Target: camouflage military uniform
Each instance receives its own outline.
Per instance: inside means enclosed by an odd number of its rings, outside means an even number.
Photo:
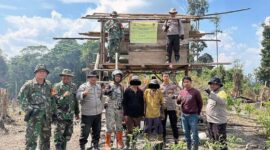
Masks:
[[[67,141],[69,141],[73,132],[73,122],[74,112],[77,116],[79,113],[78,102],[76,98],[76,91],[77,89],[75,84],[74,83],[64,84],[62,81],[56,84],[55,84],[54,88],[57,92],[56,101],[56,111],[55,113],[57,117],[55,123],[56,121],[56,129],[54,135],[55,140],[54,140],[56,144],[60,144],[61,145],[66,144]],[[65,97],[63,96],[65,92],[69,91],[70,95]]]
[[[104,27],[106,32],[108,32],[108,53],[109,57],[113,57],[115,53],[119,53],[120,47],[120,43],[122,39],[123,35],[124,34],[122,25],[119,20],[115,19],[111,19],[106,22]]]
[[[107,132],[122,131],[123,109],[122,111],[123,90],[123,88],[119,83],[118,87],[116,84],[112,83],[108,85],[107,92],[104,93],[107,97],[106,119],[106,124]]]
[[[27,81],[22,87],[19,94],[18,98],[22,108],[26,113],[25,121],[27,121],[26,138],[26,150],[35,150],[37,145],[37,140],[39,134],[40,137],[40,150],[46,150],[50,149],[51,124],[51,114],[53,103],[51,96],[51,84],[50,82],[46,80],[43,84],[38,84],[37,80],[34,77],[34,79]]]

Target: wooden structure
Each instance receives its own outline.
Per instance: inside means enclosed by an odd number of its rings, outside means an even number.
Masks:
[[[188,59],[189,55],[189,41],[220,41],[213,39],[202,39],[203,35],[213,34],[215,33],[201,33],[198,31],[191,31],[191,20],[210,19],[216,18],[212,16],[203,16],[177,15],[176,18],[181,19],[183,24],[184,30],[184,35],[185,39],[181,41],[180,50],[180,62],[176,63],[172,59],[173,67],[170,69],[169,64],[165,64],[166,60],[166,33],[162,31],[162,26],[165,20],[166,20],[170,17],[169,14],[121,14],[117,17],[124,25],[124,37],[121,43],[120,56],[119,63],[106,63],[107,54],[107,50],[105,46],[107,36],[108,36],[104,29],[104,25],[107,20],[111,18],[109,13],[95,13],[91,14],[81,18],[83,19],[94,19],[99,21],[101,25],[101,32],[96,32],[78,33],[81,35],[94,39],[99,39],[100,43],[99,60],[97,65],[90,64],[89,67],[90,69],[94,69],[102,71],[108,71],[116,69],[115,65],[117,64],[117,67],[126,73],[148,73],[146,72],[155,73],[159,73],[165,71],[179,71],[184,70],[186,75],[190,69],[205,67],[212,67],[217,63],[205,64],[191,64]],[[136,21],[152,21],[158,23],[157,30],[157,38],[156,43],[131,43],[130,40],[131,35],[130,28],[132,22]],[[218,63],[221,64],[231,64],[229,63]]]
[[[111,71],[116,68],[120,69],[125,73],[150,73],[155,74],[160,73],[164,71],[170,71],[175,73],[177,71],[185,71],[185,74],[188,74],[188,71],[192,69],[206,67],[214,67],[214,65],[227,65],[231,63],[201,63],[201,64],[189,62],[189,43],[195,41],[208,41],[221,42],[217,39],[206,39],[202,37],[210,34],[215,35],[215,33],[202,33],[198,30],[191,30],[191,21],[198,21],[204,19],[216,19],[219,15],[236,12],[248,10],[251,8],[245,8],[247,9],[242,9],[224,12],[209,14],[202,16],[198,16],[186,15],[180,14],[176,15],[176,19],[181,19],[184,29],[184,40],[180,42],[180,63],[175,63],[173,59],[173,67],[170,69],[169,64],[165,64],[166,52],[166,37],[165,33],[161,29],[164,22],[169,19],[170,15],[168,14],[132,14],[126,13],[118,14],[118,18],[120,22],[124,24],[124,37],[121,42],[120,57],[119,62],[111,63],[106,63],[107,54],[107,50],[105,46],[106,41],[108,35],[104,29],[104,25],[107,20],[112,19],[110,16],[110,13],[95,13],[82,17],[82,19],[88,19],[97,20],[100,24],[100,32],[96,32],[78,33],[85,37],[73,38],[53,38],[56,39],[67,39],[90,40],[98,40],[100,44],[100,49],[98,54],[97,59],[95,64],[91,64],[83,70],[90,70],[94,69],[100,71],[101,71],[101,76],[103,71]],[[134,43],[130,42],[131,32],[131,23],[136,21],[157,22],[157,35],[156,42],[151,44],[147,43]],[[197,25],[196,28],[200,28]]]

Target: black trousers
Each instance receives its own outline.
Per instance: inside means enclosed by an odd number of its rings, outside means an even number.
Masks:
[[[173,133],[173,137],[176,139],[178,139],[179,136],[178,131],[177,122],[177,118],[176,111],[174,110],[168,110],[166,109],[164,110],[165,118],[166,119],[162,120],[163,130],[163,138],[166,138],[166,128],[167,116],[169,116],[169,118],[171,126]]]
[[[179,51],[180,49],[180,42],[179,35],[168,35],[167,38],[167,48],[166,46],[167,52],[167,62],[168,60],[171,64],[172,53],[174,50],[175,60],[178,61],[179,61],[180,57]]]
[[[207,124],[208,128],[209,136],[210,136],[210,140],[212,140],[214,142],[218,141],[219,142],[223,145],[224,145],[222,149],[221,147],[221,150],[226,150],[228,149],[226,143],[226,139],[227,137],[226,132],[226,128],[227,124],[226,123],[224,124],[217,124],[208,122]]]
[[[97,114],[99,115],[88,116],[82,115],[81,122],[81,131],[80,140],[79,138],[80,145],[85,145],[88,141],[88,137],[91,130],[92,128],[92,143],[94,146],[98,146],[99,141],[100,137],[101,127],[101,114]]]

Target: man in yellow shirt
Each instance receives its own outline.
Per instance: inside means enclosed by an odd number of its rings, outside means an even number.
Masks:
[[[224,90],[221,89],[223,85],[220,78],[214,77],[207,83],[210,85],[210,89],[204,91],[208,94],[208,98],[206,107],[206,111],[207,123],[210,139],[214,142],[219,142],[224,146],[220,149],[222,150],[226,150],[228,149],[226,143],[226,134],[227,118],[226,103],[227,95]]]
[[[163,132],[163,126],[162,128],[161,118],[164,117],[163,112],[163,107],[162,109],[163,103],[163,95],[159,88],[160,88],[158,81],[155,79],[153,80],[151,80],[148,86],[148,90],[147,88],[144,93],[145,107],[145,132],[147,136],[156,135],[158,135],[158,139],[159,137],[160,139]]]

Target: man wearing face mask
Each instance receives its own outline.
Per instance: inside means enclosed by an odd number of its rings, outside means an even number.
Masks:
[[[132,137],[129,136],[129,134],[131,135],[133,131],[134,128],[139,127],[140,127],[140,123],[143,118],[144,114],[144,108],[143,89],[142,91],[139,87],[141,84],[141,82],[138,76],[134,75],[131,79],[129,83],[130,85],[125,91],[124,93],[123,106],[125,122],[127,127],[126,140],[126,145],[125,149],[129,149],[130,145],[130,142]]]
[[[210,137],[210,139],[214,142],[220,142],[224,146],[220,149],[222,150],[226,150],[228,149],[226,145],[226,132],[227,120],[226,103],[227,95],[223,89],[222,90],[223,85],[220,78],[216,77],[214,77],[207,83],[210,85],[210,89],[205,90],[208,96],[208,99],[206,107],[206,114],[208,125],[208,129]]]
[[[147,88],[144,93],[145,107],[145,130],[146,138],[153,136],[151,135],[157,136],[157,139],[160,140],[162,139],[163,131],[162,123],[161,120],[163,120],[164,116],[163,103],[164,105],[163,95],[160,89],[159,90],[160,86],[157,80],[156,79],[152,79],[149,84],[148,86],[148,90]]]
[[[122,126],[123,114],[122,104],[124,89],[122,85],[119,83],[122,81],[123,75],[122,71],[118,70],[114,70],[112,73],[113,82],[109,84],[105,87],[105,91],[104,94],[107,98],[107,102],[105,102],[104,106],[106,110],[106,127],[107,129],[105,137],[105,150],[110,150],[111,148],[111,133],[115,132],[117,143],[117,148],[121,150],[124,146],[123,141],[123,135],[122,130],[123,130]]]
[[[180,49],[180,41],[179,39],[183,40],[184,38],[184,32],[182,23],[180,19],[176,19],[177,12],[175,8],[173,8],[169,11],[170,17],[170,19],[165,21],[162,28],[165,33],[166,31],[167,37],[167,43],[166,47],[167,51],[167,54],[166,59],[167,57],[166,63],[170,64],[170,68],[171,66],[171,61],[172,53],[174,50],[175,59],[176,63],[178,63],[180,59],[179,51]]]

